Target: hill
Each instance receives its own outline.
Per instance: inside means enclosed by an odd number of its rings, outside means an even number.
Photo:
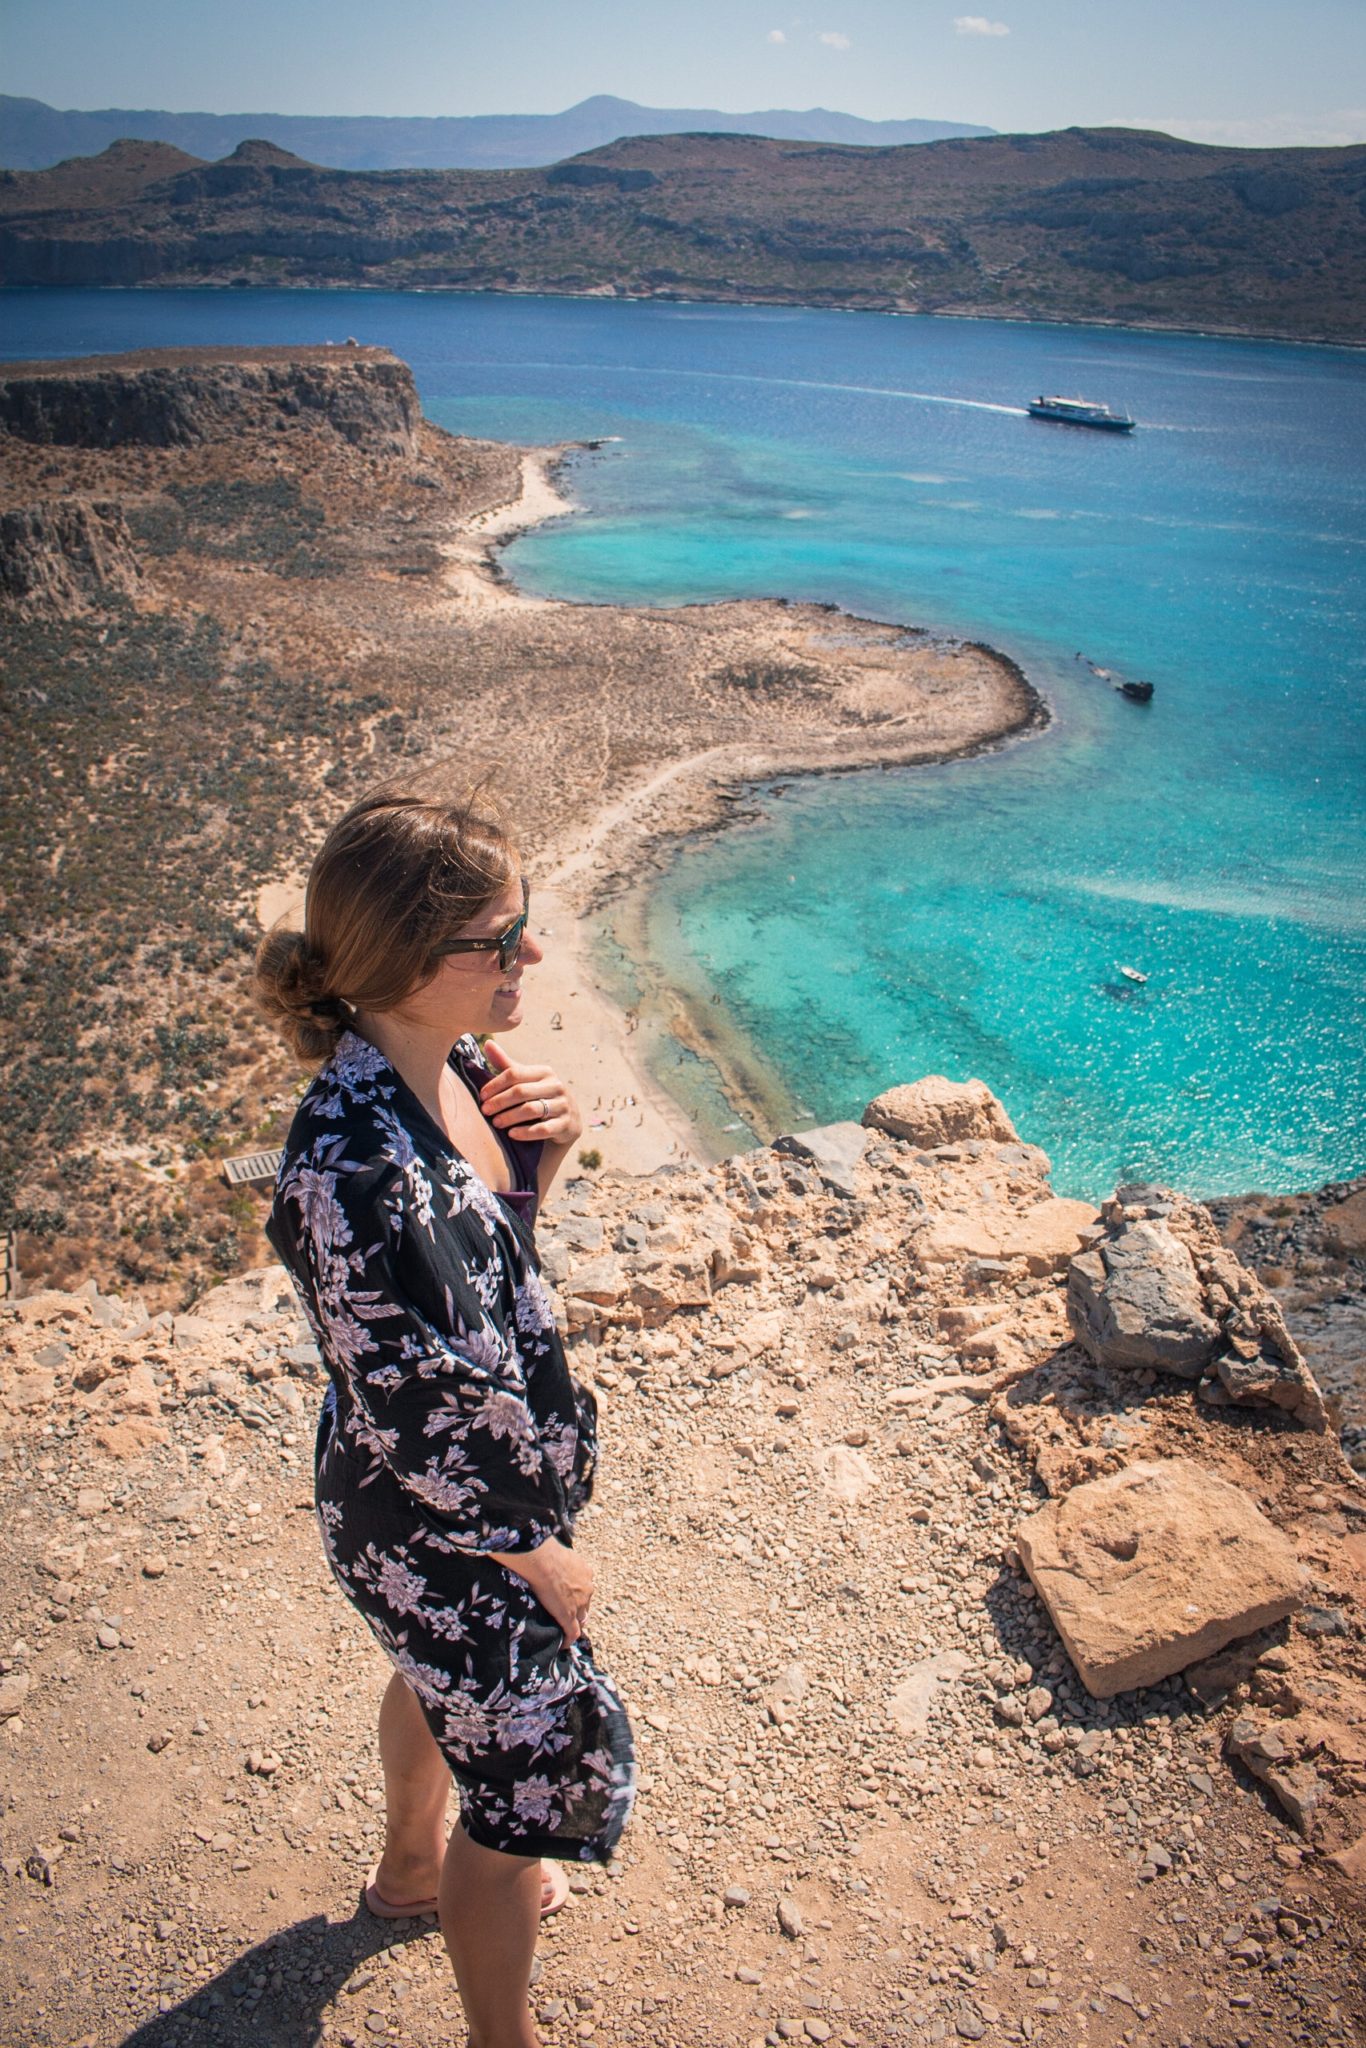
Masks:
[[[190,162],[167,144],[119,142],[99,157],[0,177],[0,275],[13,284],[362,285],[727,300],[1185,328],[1351,342],[1366,338],[1366,147],[1256,151],[1211,148],[1136,131],[1072,129],[1049,135],[958,139],[876,150],[735,136],[678,135],[622,141],[543,170],[355,172],[320,169],[262,140],[244,144],[219,163]]]
[[[17,169],[44,169],[71,155],[97,153],[120,138],[165,142],[206,159],[227,155],[244,139],[265,138],[318,164],[350,169],[523,167],[548,164],[628,136],[697,131],[753,134],[781,139],[884,146],[917,143],[950,136],[991,134],[993,130],[972,124],[918,119],[874,121],[821,108],[730,113],[714,109],[659,109],[608,95],[595,95],[558,114],[416,118],[404,117],[297,116],[262,113],[234,115],[117,109],[93,111],[57,110],[38,100],[0,95],[0,166]]]

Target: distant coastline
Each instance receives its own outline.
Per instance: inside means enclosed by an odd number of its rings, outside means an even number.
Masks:
[[[1349,337],[1265,328],[1201,325],[1130,318],[1108,319],[1091,313],[1071,319],[1053,313],[1046,316],[1012,312],[896,307],[737,296],[715,297],[622,292],[609,295],[621,304],[727,306],[760,310],[785,307],[819,313],[854,313],[898,319],[931,319],[941,322],[1001,323],[1019,327],[1094,328],[1119,334],[1127,332],[1228,341],[1249,341],[1360,353],[1366,349],[1366,337]],[[255,288],[295,292],[300,296],[345,291],[378,296],[396,292],[435,297],[466,297],[490,294],[515,298],[601,302],[605,295],[599,289],[547,290],[485,285],[434,285],[410,286],[359,282],[261,285]],[[172,285],[156,279],[130,284],[84,285],[79,289],[105,292],[212,291],[235,297],[240,288],[226,281],[209,279]],[[60,287],[0,283],[0,291],[39,293]]]
[[[209,163],[167,142],[118,140],[102,153],[0,179],[0,277],[14,285],[459,291],[911,313],[1360,346],[1366,336],[1366,260],[1356,196],[1366,148],[1228,150],[1125,129],[1071,129],[1047,135],[973,136],[874,148],[742,134],[650,134],[613,142],[540,169],[331,171],[265,140],[245,140],[224,160]]]

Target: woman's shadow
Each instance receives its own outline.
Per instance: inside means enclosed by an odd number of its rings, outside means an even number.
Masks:
[[[347,1984],[368,1960],[385,1951],[434,1934],[434,1919],[381,1923],[362,1908],[348,1921],[332,1921],[321,1913],[277,1931],[236,1958],[214,1978],[190,1991],[125,2036],[120,2048],[221,2048],[240,2043],[246,2048],[311,2048],[323,2039],[324,2018]],[[366,2015],[373,2003],[389,2003],[392,1987],[375,1984],[379,1999],[371,2001],[362,1989],[355,1998],[354,2031],[364,2036]]]

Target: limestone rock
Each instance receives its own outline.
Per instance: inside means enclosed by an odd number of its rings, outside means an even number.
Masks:
[[[1072,1258],[1068,1278],[1068,1311],[1076,1337],[1097,1365],[1156,1370],[1187,1379],[1198,1379],[1211,1359],[1220,1332],[1217,1323],[1205,1312],[1204,1293],[1189,1249],[1162,1221],[1126,1221],[1092,1249]]]
[[[888,1712],[899,1732],[909,1740],[927,1734],[931,1707],[938,1687],[959,1677],[968,1665],[968,1659],[962,1651],[950,1650],[933,1654],[916,1663],[889,1697]]]
[[[30,1686],[30,1675],[25,1671],[17,1671],[0,1678],[0,1720],[7,1720],[18,1716],[22,1711]]]
[[[1005,1261],[1022,1258],[1032,1274],[1043,1276],[1064,1270],[1096,1223],[1097,1211],[1083,1201],[1051,1197],[1020,1213],[1012,1208],[979,1206],[960,1211],[946,1211],[933,1215],[915,1237],[915,1257],[923,1264],[942,1264],[966,1260]]]
[[[828,1489],[841,1500],[855,1501],[876,1484],[876,1475],[870,1464],[858,1451],[842,1445],[836,1445],[824,1450],[819,1459],[820,1468]]]
[[[1240,1715],[1231,1726],[1226,1741],[1227,1751],[1270,1789],[1299,1832],[1308,1833],[1325,1788],[1315,1769],[1306,1761],[1297,1760],[1292,1733],[1279,1731],[1274,1724],[1260,1724],[1250,1715]]]
[[[851,1196],[857,1193],[857,1170],[869,1142],[869,1131],[862,1125],[849,1121],[844,1121],[780,1137],[775,1141],[774,1150],[813,1162],[825,1182],[840,1193]]]
[[[1211,1398],[1278,1407],[1317,1431],[1329,1426],[1322,1396],[1289,1331],[1277,1300],[1220,1240],[1208,1210],[1184,1197],[1154,1187],[1121,1188],[1103,1209],[1103,1233],[1091,1247],[1070,1260],[1066,1306],[1075,1335],[1096,1364],[1113,1368],[1153,1369],[1191,1380],[1210,1374],[1205,1390]]]
[[[1317,1432],[1327,1429],[1329,1420],[1322,1394],[1288,1328],[1279,1304],[1246,1269],[1240,1269],[1251,1286],[1244,1289],[1244,1298],[1224,1320],[1225,1343],[1214,1363],[1219,1382],[1232,1400],[1280,1407]]]
[[[1189,1460],[1139,1462],[1103,1478],[1077,1486],[1022,1524],[1015,1537],[1019,1555],[1089,1693],[1098,1698],[1156,1683],[1293,1611],[1304,1599],[1304,1579],[1293,1545],[1235,1485]]]
[[[1351,1844],[1329,1854],[1326,1860],[1330,1863],[1344,1876],[1356,1883],[1366,1885],[1366,1834],[1362,1834]]]
[[[627,1288],[627,1280],[618,1257],[608,1254],[590,1261],[578,1267],[573,1274],[572,1289],[575,1295],[587,1301],[604,1306],[612,1306],[622,1298]]]
[[[1064,1271],[1083,1243],[1086,1235],[1096,1224],[1098,1214],[1091,1204],[1075,1199],[1051,1197],[1015,1216],[1001,1233],[999,1255],[1004,1260],[1023,1258],[1030,1273],[1038,1278]]]
[[[786,1667],[765,1697],[765,1706],[774,1724],[790,1720],[795,1710],[807,1696],[809,1689],[809,1678],[805,1665],[795,1660]]]
[[[737,1327],[735,1334],[738,1344],[753,1358],[782,1350],[788,1333],[789,1319],[782,1310],[768,1310],[755,1313]]]
[[[926,1150],[974,1139],[1018,1144],[1018,1135],[1002,1105],[980,1079],[957,1084],[941,1076],[928,1076],[914,1083],[888,1089],[867,1105],[861,1118],[864,1125],[907,1140]]]
[[[70,618],[105,607],[111,600],[130,598],[142,590],[143,578],[122,506],[117,502],[72,498],[46,500],[0,513],[0,611],[21,619]]]

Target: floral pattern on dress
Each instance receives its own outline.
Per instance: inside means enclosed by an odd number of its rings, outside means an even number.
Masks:
[[[474,1840],[512,1853],[588,1860],[610,1856],[632,1806],[635,1772],[631,1730],[619,1697],[583,1637],[571,1647],[523,1579],[488,1554],[527,1552],[551,1537],[571,1543],[574,1515],[590,1495],[597,1454],[594,1398],[572,1379],[536,1263],[529,1222],[514,1205],[535,1197],[500,1198],[485,1186],[374,1046],[349,1032],[301,1100],[284,1151],[268,1233],[292,1277],[332,1381],[319,1430],[316,1484],[320,1530],[331,1570],[419,1701],[460,1788],[464,1825]],[[473,1040],[461,1040],[451,1061],[469,1087],[488,1077]]]

